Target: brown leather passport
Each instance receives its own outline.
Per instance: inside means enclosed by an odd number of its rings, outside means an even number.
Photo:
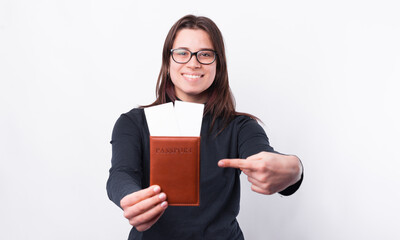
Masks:
[[[199,206],[200,200],[199,202],[200,154],[200,137],[166,137],[150,136],[150,185],[159,185],[162,191],[166,193],[168,204],[172,206]]]

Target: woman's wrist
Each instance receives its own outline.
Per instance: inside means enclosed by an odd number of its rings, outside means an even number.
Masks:
[[[293,176],[294,176],[292,181],[290,185],[292,185],[298,182],[301,178],[303,171],[303,166],[300,160],[297,156],[293,155],[291,155],[287,156],[291,158],[291,160],[290,162],[292,163],[291,168],[293,172]]]

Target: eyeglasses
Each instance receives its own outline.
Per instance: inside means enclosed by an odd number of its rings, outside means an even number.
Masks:
[[[195,52],[192,52],[186,49],[171,49],[171,53],[173,60],[177,63],[182,64],[186,63],[190,61],[193,55],[195,55],[198,62],[202,64],[208,65],[213,63],[215,61],[217,53],[213,50],[203,50]]]

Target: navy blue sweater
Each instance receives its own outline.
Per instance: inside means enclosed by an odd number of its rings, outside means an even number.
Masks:
[[[217,164],[219,160],[226,158],[245,158],[262,151],[274,152],[262,127],[254,120],[246,116],[238,116],[220,133],[210,132],[211,117],[207,114],[203,119],[201,132],[200,157],[200,207],[169,206],[159,220],[148,230],[142,233],[133,228],[128,239],[152,239],[188,239],[192,240],[203,239],[224,239],[235,240],[244,239],[236,218],[239,212],[240,200],[240,170],[229,168],[220,168]],[[120,200],[126,195],[149,186],[149,132],[143,109],[135,109],[120,116],[115,125],[112,135],[112,164],[107,185],[108,196],[116,205],[120,206]],[[295,192],[301,184],[302,180],[284,190],[280,194],[289,195]],[[223,123],[217,119],[216,126]]]

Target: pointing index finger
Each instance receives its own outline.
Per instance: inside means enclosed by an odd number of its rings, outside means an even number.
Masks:
[[[223,159],[219,161],[218,164],[219,167],[228,168],[226,167],[235,168],[246,169],[250,167],[248,161],[244,159]]]

